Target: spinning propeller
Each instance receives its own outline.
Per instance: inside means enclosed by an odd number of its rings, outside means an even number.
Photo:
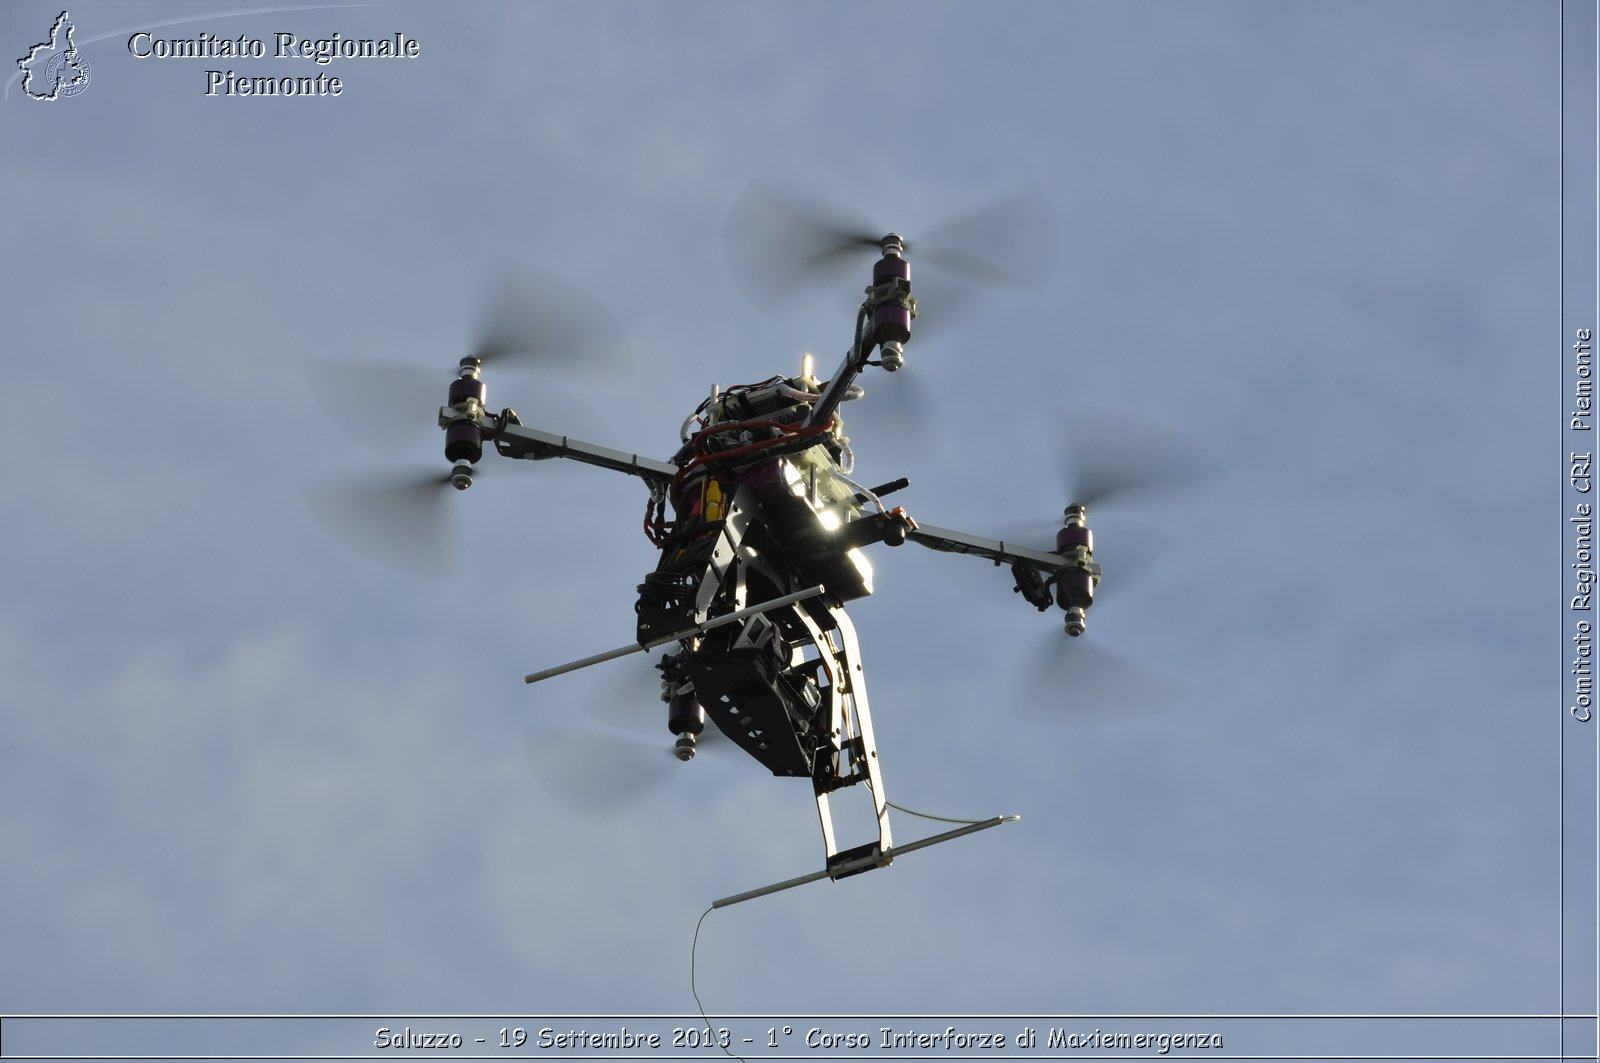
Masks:
[[[1046,278],[1053,267],[1058,237],[1055,215],[1044,195],[1033,189],[998,199],[973,213],[926,230],[923,235],[908,239],[879,228],[845,208],[772,186],[752,185],[737,199],[726,232],[727,257],[736,280],[759,305],[774,306],[798,287],[835,282],[855,268],[864,253],[881,251],[891,236],[907,257],[942,271],[965,283],[1031,286]]]
[[[425,440],[433,454],[439,440],[433,414],[467,384],[464,374],[470,368],[476,393],[487,396],[483,382],[476,379],[478,369],[551,371],[605,377],[626,372],[631,362],[624,331],[604,305],[572,282],[532,265],[507,261],[498,266],[480,306],[468,353],[454,382],[442,368],[324,359],[314,360],[306,366],[314,394],[339,424],[383,452]],[[439,470],[436,458],[415,472],[380,471],[308,491],[310,507],[329,529],[373,559],[411,572],[438,575],[449,569],[451,536],[443,500],[452,488],[463,489],[484,470]],[[572,418],[591,423],[599,419],[565,391],[550,404]],[[553,389],[541,379],[540,393],[549,398]]]
[[[571,700],[559,723],[542,714],[529,735],[529,753],[535,776],[557,798],[581,815],[601,817],[621,812],[650,798],[672,779],[679,761],[687,758],[671,745],[671,736],[663,726],[662,679],[657,657],[646,663],[636,658],[619,664],[603,678],[585,688],[587,693]],[[715,726],[707,724],[697,737],[698,753],[726,754],[734,747]]]
[[[908,332],[914,315],[918,337],[925,340],[930,323],[936,336],[969,305],[978,287],[1038,287],[1052,272],[1059,242],[1057,219],[1047,199],[1037,190],[1024,190],[998,199],[973,212],[908,238],[878,227],[847,208],[771,185],[753,184],[735,201],[725,235],[725,254],[736,283],[753,302],[769,311],[791,300],[798,290],[839,287],[858,274],[863,259],[873,254],[885,254],[872,278],[875,287],[890,279],[888,265],[910,289],[911,263],[928,268],[929,281],[918,280],[917,310],[903,319]],[[916,374],[898,377],[880,390],[869,384],[870,408],[884,419],[893,436],[909,440],[920,451],[935,441],[929,425],[932,402]],[[880,354],[879,364],[893,373],[904,364],[904,349],[892,342]]]
[[[1061,422],[1062,458],[1060,480],[1070,504],[1064,521],[1089,523],[1109,504],[1112,509],[1200,486],[1218,475],[1218,467],[1197,443],[1166,423],[1131,412],[1082,407],[1067,410]],[[1090,639],[1070,638],[1065,645],[1054,633],[1034,652],[1026,702],[1040,719],[1075,721],[1124,718],[1170,705],[1188,693],[1187,687]],[[1171,547],[1171,539],[1144,525],[1116,523],[1111,534],[1090,541],[1094,558],[1102,567],[1114,601]],[[1046,533],[1043,519],[1019,531],[1018,539],[1042,539]],[[1070,527],[1058,533],[1058,552],[1063,538],[1080,541],[1085,537]],[[1074,633],[1069,612],[1068,633]]]
[[[605,306],[584,289],[554,273],[528,264],[508,261],[501,264],[478,318],[480,323],[469,356],[497,369],[518,366],[559,367],[564,371],[610,375],[627,371],[632,362],[624,330]]]
[[[1219,474],[1216,464],[1197,443],[1173,427],[1153,418],[1129,412],[1079,406],[1067,411],[1060,426],[1065,456],[1061,480],[1069,500],[1088,507],[1098,507],[1109,502],[1132,500],[1153,489],[1199,486]]]

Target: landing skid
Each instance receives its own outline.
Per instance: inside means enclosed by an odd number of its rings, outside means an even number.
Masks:
[[[790,889],[826,878],[839,879],[888,865],[897,856],[1020,819],[1019,814],[997,816],[904,844],[886,851],[880,851],[876,845],[863,847],[871,851],[857,855],[855,850],[839,854],[829,860],[829,866],[822,870],[713,901],[711,907],[720,908]]]

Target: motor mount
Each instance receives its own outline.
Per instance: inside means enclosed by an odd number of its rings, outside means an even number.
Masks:
[[[693,691],[675,694],[668,702],[668,730],[676,736],[674,754],[681,761],[688,761],[695,756],[698,736],[703,732],[707,719],[706,712]]]
[[[676,736],[673,754],[681,761],[687,762],[695,757],[698,736],[703,732],[708,719],[706,711],[687,676],[681,656],[668,654],[656,666],[662,672],[661,699],[667,706],[667,724],[669,732]]]
[[[472,466],[482,459],[484,434],[480,421],[485,412],[486,386],[480,377],[481,360],[473,355],[460,360],[457,378],[451,381],[447,404],[440,409],[439,424],[445,431],[445,458],[454,465],[450,483],[463,491],[472,483]]]
[[[1065,508],[1063,521],[1065,525],[1058,532],[1055,552],[1063,557],[1065,563],[1055,577],[1057,602],[1066,613],[1065,630],[1069,636],[1078,637],[1086,631],[1086,611],[1093,605],[1095,588],[1101,576],[1100,566],[1093,560],[1093,534],[1086,524],[1086,510],[1082,503],[1072,503]]]
[[[904,240],[896,234],[890,233],[883,238],[881,245],[883,256],[874,266],[870,298],[872,309],[872,328],[869,345],[884,347],[884,367],[893,372],[904,364],[903,344],[909,340],[911,322],[916,313],[915,301],[911,296],[911,279],[910,264],[904,257]]]

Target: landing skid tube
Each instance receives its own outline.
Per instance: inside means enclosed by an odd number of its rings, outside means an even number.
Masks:
[[[862,855],[831,861],[828,868],[774,884],[722,898],[712,902],[711,908],[721,908],[828,878],[839,879],[887,865],[897,856],[1020,819],[1019,814],[997,816],[904,844],[885,852],[879,852],[875,845],[869,847],[872,851]]]
[[[681,630],[641,643],[634,643],[559,666],[526,675],[524,680],[526,684],[533,684],[555,676],[575,671],[637,652],[647,652],[651,649],[699,634],[775,609],[809,599],[824,593],[825,588],[816,586],[779,597],[702,623],[691,625]]]

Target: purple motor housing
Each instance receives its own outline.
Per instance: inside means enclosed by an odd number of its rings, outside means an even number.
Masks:
[[[446,430],[445,456],[452,464],[463,461],[475,463],[481,459],[483,451],[481,429],[476,425],[469,422],[461,422],[449,426]]]
[[[1080,568],[1067,568],[1059,574],[1056,581],[1058,604],[1063,608],[1077,607],[1087,609],[1093,602],[1094,583],[1090,572]],[[1063,555],[1075,552],[1078,547],[1082,547],[1092,554],[1093,546],[1093,532],[1081,523],[1064,527],[1058,531],[1055,552]]]
[[[446,430],[445,457],[452,463],[463,461],[475,463],[481,459],[483,451],[483,434],[477,424],[464,420],[449,425]],[[470,400],[475,400],[480,409],[486,397],[486,386],[481,380],[469,377],[458,377],[450,383],[448,405],[457,409]]]
[[[891,342],[905,343],[910,338],[911,313],[908,307],[892,297],[877,305],[873,312],[871,342],[876,345]],[[904,297],[910,294],[910,263],[897,255],[886,255],[875,264],[873,275],[873,287],[880,290],[886,285],[893,285],[895,296]]]

